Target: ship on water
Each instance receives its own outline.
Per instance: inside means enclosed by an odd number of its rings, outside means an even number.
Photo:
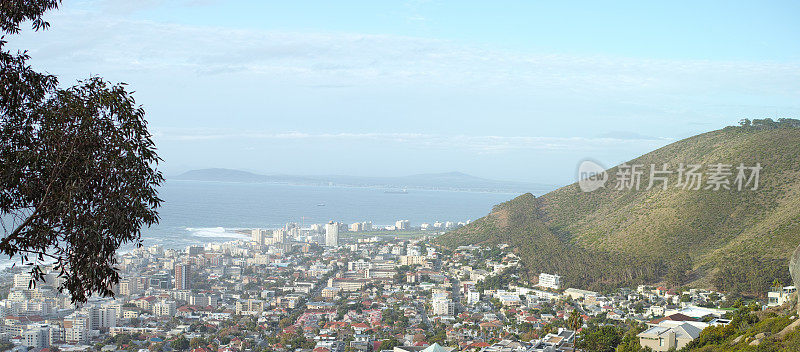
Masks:
[[[389,194],[408,194],[407,188],[406,190],[405,188],[400,190],[394,189],[388,189],[384,191],[384,193]]]

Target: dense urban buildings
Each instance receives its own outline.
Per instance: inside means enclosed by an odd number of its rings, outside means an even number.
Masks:
[[[17,268],[6,272],[9,292],[0,304],[3,315],[1,340],[20,348],[45,348],[53,346],[72,351],[148,350],[209,352],[214,351],[340,351],[480,351],[485,352],[574,351],[580,344],[581,333],[598,325],[636,324],[635,343],[659,351],[681,347],[697,338],[704,328],[729,324],[729,303],[724,294],[696,289],[679,290],[645,285],[602,293],[573,287],[563,289],[563,280],[557,273],[538,273],[538,284],[529,285],[519,277],[521,261],[509,245],[465,246],[451,250],[435,246],[429,239],[438,234],[419,226],[412,233],[402,232],[395,223],[375,232],[366,232],[363,224],[346,226],[333,221],[323,225],[288,224],[282,228],[241,230],[248,239],[189,246],[183,249],[154,246],[140,248],[118,256],[123,277],[113,298],[94,297],[85,305],[75,305],[55,290],[59,279],[51,273],[34,287],[29,287],[30,275]],[[770,294],[769,308],[784,304],[795,288],[787,287]],[[443,222],[429,228],[445,229]]]

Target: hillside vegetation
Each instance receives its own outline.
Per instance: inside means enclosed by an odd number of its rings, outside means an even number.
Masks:
[[[448,247],[479,243],[509,243],[522,255],[526,273],[532,279],[540,272],[560,273],[568,285],[596,289],[613,286],[652,283],[664,280],[675,286],[693,281],[698,285],[751,295],[762,294],[776,278],[789,283],[787,267],[789,255],[800,242],[800,128],[797,120],[755,120],[682,140],[627,162],[627,165],[644,164],[640,190],[616,190],[614,182],[619,166],[608,169],[609,181],[604,187],[589,193],[583,192],[576,183],[538,197],[527,193],[495,207],[490,214],[465,227],[441,236],[437,242]],[[703,187],[699,190],[675,187],[678,181],[677,168],[680,163],[709,165],[721,163],[733,165],[731,183],[737,175],[736,167],[742,163],[746,166],[762,165],[758,189],[728,190],[704,189],[708,169],[704,167]],[[663,190],[659,181],[649,191],[650,164],[660,166],[666,163],[673,172],[668,178],[668,188]]]

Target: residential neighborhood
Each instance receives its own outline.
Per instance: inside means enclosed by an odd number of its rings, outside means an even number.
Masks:
[[[181,250],[154,246],[138,248],[118,256],[122,280],[114,287],[115,297],[92,297],[86,304],[76,305],[55,289],[60,283],[55,271],[31,286],[31,276],[21,268],[13,268],[5,274],[13,283],[0,305],[2,316],[2,342],[15,351],[176,351],[211,352],[248,351],[311,351],[315,352],[376,351],[480,351],[484,352],[577,351],[576,342],[587,327],[614,324],[634,324],[642,331],[636,335],[641,346],[660,352],[682,347],[698,336],[705,327],[729,324],[724,294],[697,289],[677,290],[644,285],[607,292],[598,292],[563,286],[558,273],[540,273],[532,283],[520,277],[521,261],[509,245],[463,246],[451,251],[431,244],[428,237],[355,237],[346,243],[330,232],[315,241],[297,241],[291,225],[271,233],[255,228],[250,239],[190,246]],[[780,304],[794,289],[770,297],[770,304]]]

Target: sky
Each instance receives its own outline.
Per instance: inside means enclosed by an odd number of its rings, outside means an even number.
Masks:
[[[314,175],[335,174],[381,176],[457,171],[494,179],[560,184],[574,183],[577,164],[588,157],[609,167],[689,136],[735,124],[741,118],[800,117],[800,3],[788,1],[617,1],[363,1],[65,0],[60,9],[46,15],[51,29],[7,37],[12,48],[28,50],[35,68],[58,76],[64,88],[93,75],[127,83],[144,109],[162,159],[161,169],[167,176],[198,168],[223,167],[266,173]]]

